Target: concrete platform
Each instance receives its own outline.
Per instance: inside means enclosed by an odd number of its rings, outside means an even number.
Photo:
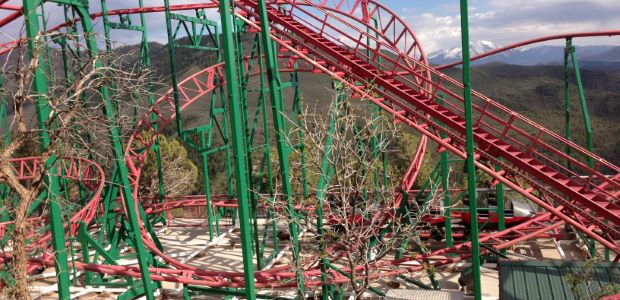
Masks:
[[[159,237],[164,249],[165,253],[191,266],[213,270],[243,272],[243,266],[240,245],[240,238],[238,230],[231,226],[221,228],[222,236],[210,242],[208,232],[205,221],[200,219],[174,219],[172,225],[164,231],[161,227]],[[534,259],[583,260],[584,256],[576,241],[562,241],[557,243],[550,239],[522,243],[508,250],[511,259],[526,260]],[[468,267],[468,263],[461,263],[434,270],[434,274],[442,289],[453,291],[445,294],[459,294],[468,299],[459,289],[458,279],[462,270]],[[400,279],[394,278],[385,278],[372,284],[372,286],[384,292],[390,291],[394,295],[427,295],[426,290]],[[56,284],[53,267],[44,272],[47,276],[32,280],[33,292],[34,299],[57,299],[55,288]],[[499,284],[498,273],[494,270],[495,264],[488,263],[483,266],[482,279],[483,294],[485,299],[499,299]],[[123,290],[82,288],[71,288],[76,299],[90,300],[95,299],[114,299]],[[181,299],[179,292],[182,285],[164,282],[161,299]],[[424,271],[405,275],[428,285],[432,284]],[[260,293],[294,296],[294,290],[269,290]],[[281,266],[290,263],[290,258],[285,255],[277,262],[276,266]],[[312,247],[313,236],[309,232],[304,238],[307,247]],[[375,294],[366,292],[365,299],[382,299]],[[202,296],[195,299],[222,299],[220,296]],[[319,291],[316,287],[307,289],[308,295]],[[280,249],[284,249],[287,245],[287,241],[279,242]],[[267,245],[266,253],[273,250],[273,245]],[[126,264],[135,265],[136,261],[124,260]],[[392,298],[396,299],[418,299],[416,298]],[[424,297],[424,300],[430,300],[434,298]],[[287,226],[282,226],[283,231]]]

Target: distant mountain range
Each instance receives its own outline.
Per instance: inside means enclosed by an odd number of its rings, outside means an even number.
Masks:
[[[474,62],[474,66],[493,62],[498,62],[516,65],[555,65],[563,63],[564,46],[551,46],[543,45],[519,49],[510,50],[487,57]],[[576,46],[577,59],[582,67],[593,69],[620,69],[620,46],[616,45],[603,45],[599,46]],[[456,47],[451,49],[441,50],[430,53],[428,56],[430,63],[439,65],[461,60],[461,47]],[[472,56],[487,52],[499,47],[491,41],[479,40],[470,44],[470,51]]]

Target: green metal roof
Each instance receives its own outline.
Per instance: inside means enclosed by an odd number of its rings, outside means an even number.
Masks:
[[[543,299],[565,299],[570,300],[597,299],[604,295],[620,292],[620,264],[604,262],[600,263],[593,263],[558,261],[499,261],[500,300]],[[571,277],[575,277],[577,284],[571,283]],[[576,295],[570,290],[575,286]]]

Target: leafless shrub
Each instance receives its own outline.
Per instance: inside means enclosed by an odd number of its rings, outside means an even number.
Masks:
[[[35,40],[36,49],[30,56],[26,50],[26,40],[21,40],[4,57],[0,76],[5,79],[3,92],[10,108],[9,122],[10,142],[0,147],[0,182],[10,188],[19,200],[15,204],[5,199],[4,208],[12,216],[13,228],[10,241],[10,261],[15,282],[14,297],[21,299],[30,299],[26,270],[28,257],[27,243],[30,227],[28,212],[35,199],[50,186],[52,176],[48,176],[53,167],[39,167],[34,179],[21,181],[10,160],[26,156],[39,156],[42,163],[52,166],[65,157],[88,157],[105,167],[114,163],[110,145],[109,126],[114,126],[126,135],[132,131],[134,117],[130,112],[144,112],[152,81],[149,70],[135,64],[128,64],[129,59],[134,53],[119,55],[104,54],[94,57],[76,51],[68,60],[65,70],[53,70],[58,63],[45,54],[59,49],[48,49],[46,40],[64,38],[75,44],[79,43],[78,37],[56,33],[52,36],[40,35]],[[113,102],[114,110],[110,119],[104,112],[105,99]],[[66,191],[67,198],[58,199],[66,210],[68,203],[77,192]],[[36,213],[43,215],[47,214],[47,206],[51,200],[48,195]],[[38,115],[32,113],[36,106],[38,112],[49,113]],[[96,64],[101,61],[109,62],[101,67]],[[87,49],[82,45],[78,49]]]
[[[299,266],[303,269],[314,268],[320,265],[323,259],[331,261],[334,266],[347,270],[350,277],[349,286],[356,298],[360,299],[373,282],[381,278],[380,273],[389,269],[377,265],[381,260],[393,259],[396,252],[405,244],[404,255],[427,251],[417,229],[422,223],[422,217],[442,198],[438,188],[428,204],[422,208],[412,200],[399,207],[394,206],[398,181],[391,178],[386,181],[381,180],[384,171],[380,153],[390,151],[389,142],[395,138],[398,129],[389,118],[377,113],[371,114],[368,103],[352,105],[349,91],[337,88],[328,114],[309,112],[307,108],[302,114],[300,125],[293,125],[287,142],[293,151],[298,152],[296,145],[300,142],[294,138],[299,136],[296,131],[303,131],[308,177],[313,187],[323,175],[329,174],[322,190],[314,190],[315,194],[325,194],[323,217],[324,221],[323,234],[319,235],[313,222],[306,222],[303,218],[291,219],[291,215],[301,213],[302,208],[318,208],[322,199],[296,197],[295,204],[299,211],[290,212],[282,201],[276,201],[275,210],[278,218],[274,221],[283,224],[293,221],[298,223],[303,231],[315,233],[316,243],[304,243],[301,248],[300,262],[290,261],[292,267]],[[291,161],[292,174],[301,174],[299,162]],[[281,178],[274,178],[279,191]],[[317,218],[312,209],[308,218]],[[276,199],[282,199],[280,195],[276,194]]]

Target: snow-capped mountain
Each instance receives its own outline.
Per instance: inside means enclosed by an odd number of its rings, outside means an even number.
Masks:
[[[438,61],[452,62],[453,61],[460,60],[462,56],[462,47],[456,47],[451,49],[445,50],[441,50],[433,52],[428,55],[429,61],[436,63],[440,63]],[[470,55],[472,56],[490,51],[499,47],[494,43],[490,41],[483,40],[479,40],[470,44]]]
[[[508,64],[523,65],[532,65],[563,64],[564,46],[558,46],[540,45],[526,48],[521,48],[499,53],[473,62],[473,64],[478,65],[493,62],[499,62]],[[581,65],[588,66],[593,65],[589,62],[596,62],[598,63],[611,61],[607,56],[615,56],[610,54],[616,46],[604,46],[576,46],[576,52]],[[436,51],[428,55],[429,62],[433,64],[439,64],[439,65],[461,60],[461,47],[456,47],[451,49]],[[498,47],[494,42],[480,40],[470,44],[470,52],[472,56],[490,51]]]

